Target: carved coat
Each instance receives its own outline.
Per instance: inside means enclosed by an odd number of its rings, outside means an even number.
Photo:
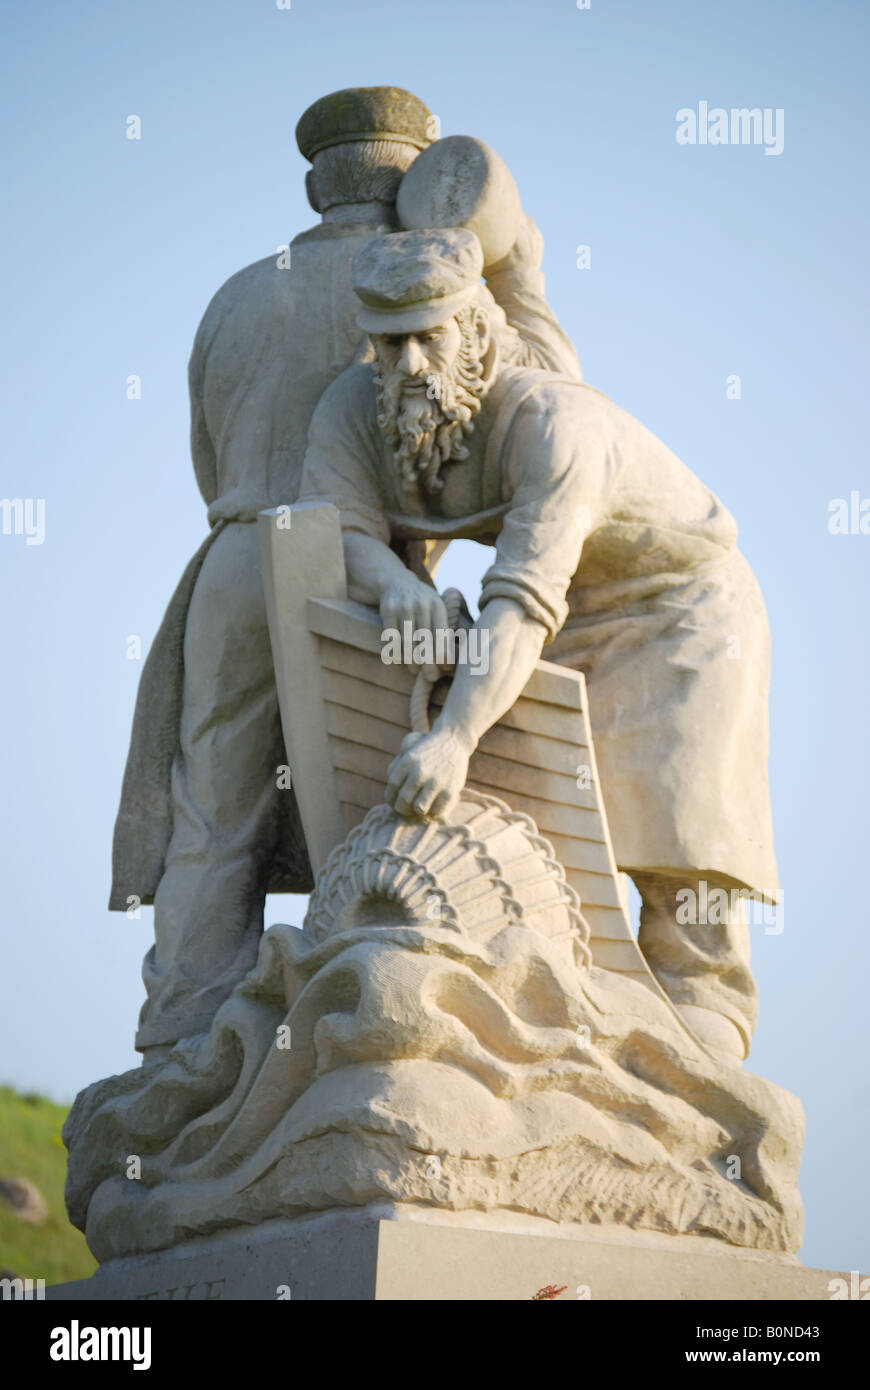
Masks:
[[[479,415],[469,460],[447,464],[438,502],[404,495],[391,452],[379,426],[371,367],[358,365],[342,374],[323,397],[312,422],[301,497],[329,499],[342,511],[342,524],[389,543],[397,537],[467,537],[494,546],[494,561],[483,578],[480,607],[496,596],[514,598],[546,631],[544,657],[585,672],[602,791],[620,869],[722,873],[760,894],[774,896],[777,885],[767,778],[769,641],[765,609],[755,578],[736,546],[736,524],[710,490],[644,427],[595,389],[553,373],[510,367],[502,370]]]

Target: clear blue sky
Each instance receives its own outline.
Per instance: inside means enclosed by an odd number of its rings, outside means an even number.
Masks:
[[[596,0],[583,12],[570,0],[440,0],[437,5],[300,0],[280,11],[273,0],[92,0],[86,5],[19,3],[4,6],[6,333],[1,385],[8,396],[0,496],[46,499],[45,543],[0,535],[5,669],[0,695],[4,757],[0,1079],[67,1099],[91,1080],[136,1064],[131,1043],[141,997],[140,960],[150,941],[150,909],[135,923],[107,911],[111,835],[141,662],[126,659],[128,634],[150,643],[177,578],[207,529],[187,454],[186,360],[201,311],[224,278],[312,223],[292,127],[312,99],[343,86],[392,83],[413,89],[441,119],[443,133],[477,134],[504,155],[545,237],[549,297],[580,352],[587,378],[644,421],[710,485],[740,521],[742,547],[763,584],[773,632],[772,788],[786,927],[780,937],[755,932],[754,959],[763,1006],[750,1066],[803,1098],[809,1124],[801,1182],[807,1211],[807,1264],[870,1269],[867,1186],[867,594],[870,536],[829,534],[828,501],[870,491],[867,445],[867,8],[857,0],[820,5],[802,0]],[[678,146],[675,113],[699,105],[784,109],[784,152],[772,157],[757,146]],[[470,588],[484,565],[472,546],[444,563],[443,577]],[[302,920],[298,901],[271,899],[269,920]],[[125,399],[125,379],[142,376],[142,400]],[[142,140],[124,138],[129,114],[142,117]],[[742,400],[726,399],[728,375],[741,376]],[[591,269],[576,269],[577,245],[591,246]]]

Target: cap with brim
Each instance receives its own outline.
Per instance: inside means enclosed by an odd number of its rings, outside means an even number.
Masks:
[[[397,334],[421,331],[445,323],[474,298],[479,287],[483,264],[483,254],[477,235],[463,228],[418,230],[391,234],[374,239],[358,252],[353,266],[353,287],[363,305],[356,322],[366,333]]]
[[[444,324],[474,298],[476,287],[471,288],[451,296],[445,296],[436,301],[423,301],[415,305],[409,305],[400,311],[365,308],[357,315],[356,322],[366,333],[387,334],[401,334],[422,331]]]
[[[431,114],[423,102],[406,90],[394,87],[347,88],[320,98],[304,112],[296,127],[296,140],[301,153],[311,162],[320,150],[336,145],[368,140],[389,140],[407,144],[421,151],[432,143]]]

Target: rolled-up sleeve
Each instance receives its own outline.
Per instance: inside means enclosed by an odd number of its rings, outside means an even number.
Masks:
[[[567,592],[577,570],[585,538],[596,525],[611,479],[613,467],[606,416],[583,386],[555,385],[542,388],[523,403],[505,440],[502,472],[513,496],[496,544],[496,560],[483,577],[480,608],[495,598],[512,598],[546,630],[545,643],[553,640],[568,616]]]

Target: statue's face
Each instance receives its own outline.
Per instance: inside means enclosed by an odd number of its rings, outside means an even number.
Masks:
[[[379,424],[392,444],[404,488],[414,492],[419,487],[436,494],[443,486],[439,471],[447,460],[461,460],[469,456],[465,441],[472,432],[474,419],[489,384],[485,374],[484,360],[489,344],[489,322],[486,314],[480,307],[466,306],[459,315],[431,328],[403,334],[372,334],[377,360],[376,382],[379,406]]]
[[[413,333],[373,335],[373,341],[378,358],[385,376],[393,378],[396,386],[403,392],[425,392],[433,379],[437,382],[450,377],[462,344],[462,334],[456,319],[451,317],[446,323]]]

